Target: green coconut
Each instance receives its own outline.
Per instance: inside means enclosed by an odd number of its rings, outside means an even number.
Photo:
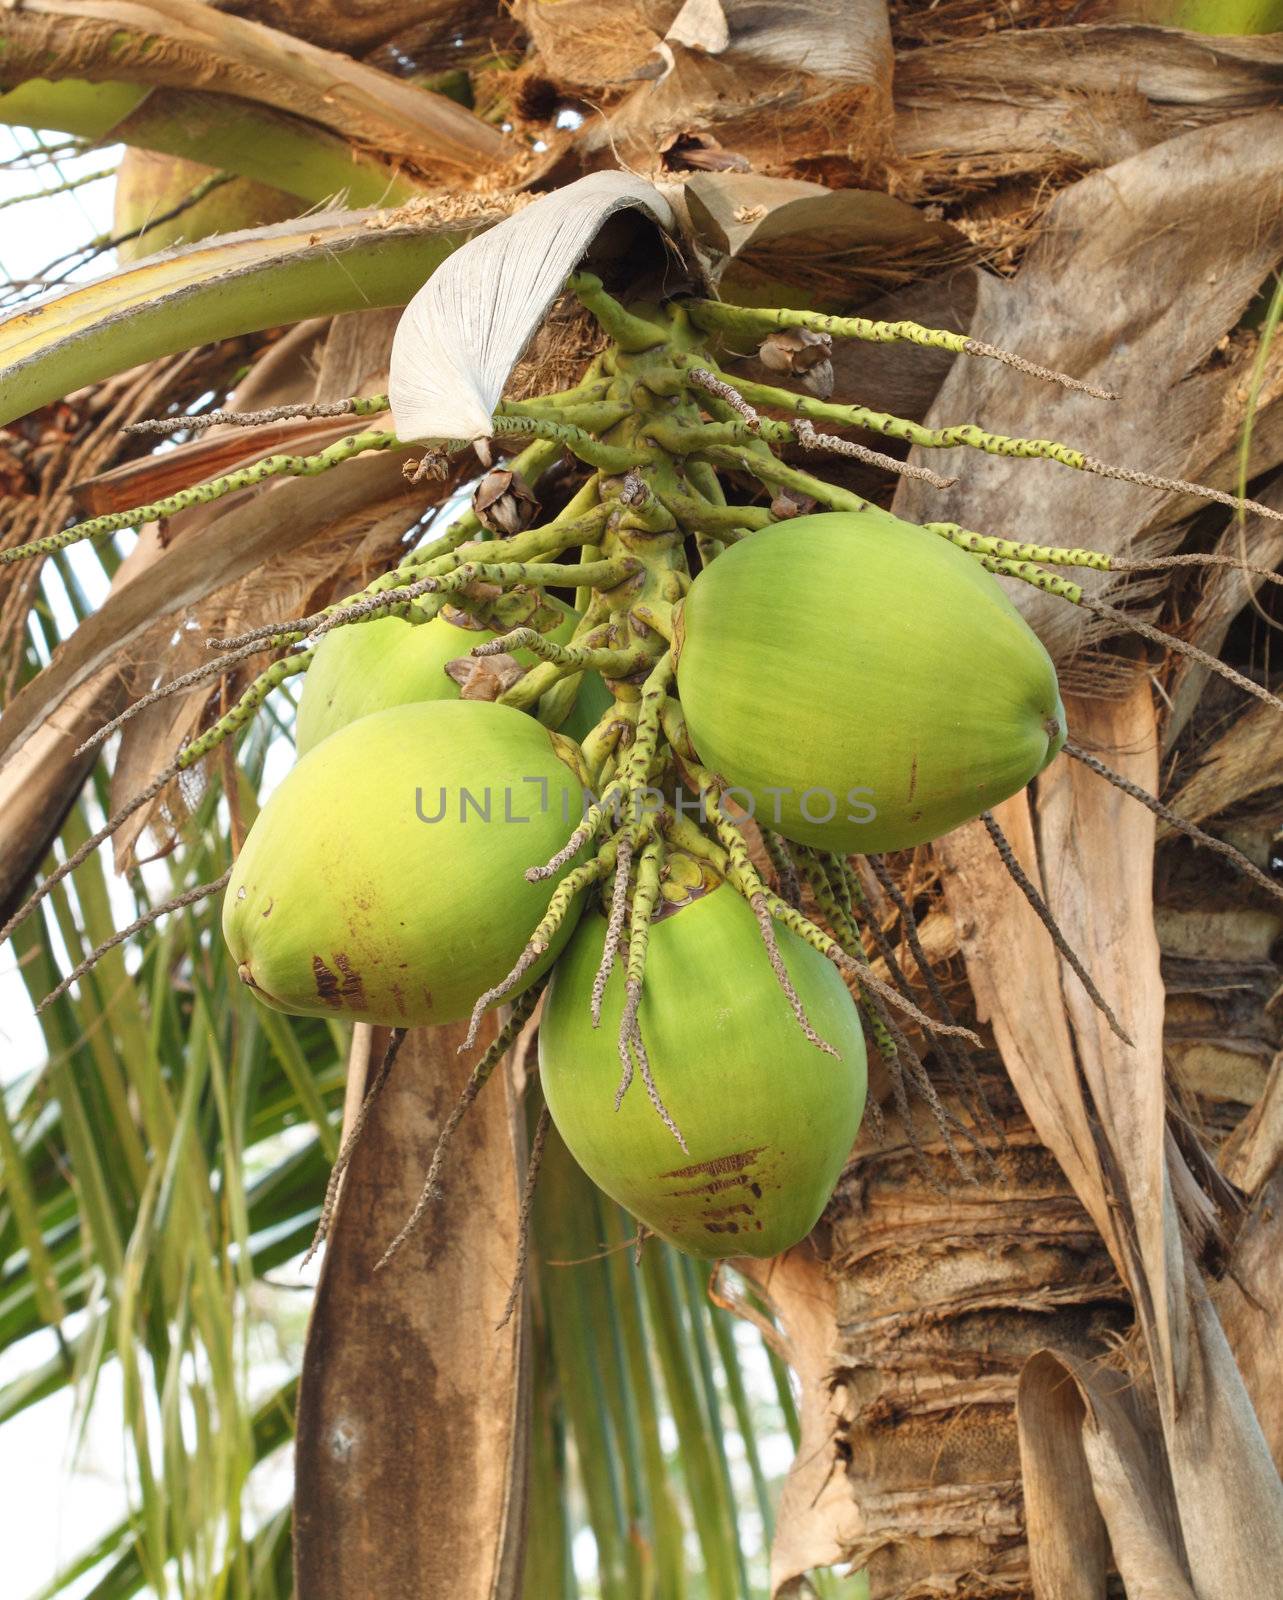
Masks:
[[[445,672],[448,662],[468,656],[472,649],[499,636],[497,631],[470,627],[459,615],[442,613],[425,623],[413,624],[399,617],[386,617],[338,628],[323,638],[305,676],[296,725],[296,746],[300,757],[347,723],[394,705],[433,700],[459,700],[461,687]],[[564,619],[547,637],[558,643],[568,643],[579,620],[575,611],[552,598],[547,603],[564,614]],[[538,659],[529,651],[518,651],[514,657],[523,667],[532,667]]]
[[[771,525],[726,550],[692,585],[678,621],[677,685],[690,733],[702,763],[727,781],[760,823],[800,843],[843,854],[901,849],[940,836],[1019,790],[1051,761],[1065,739],[1065,715],[1051,658],[995,579],[970,555],[927,530],[872,508],[858,513],[828,513]]]
[[[866,1051],[856,1009],[835,967],[791,931],[777,926],[780,953],[815,1031],[839,1053],[836,1060],[806,1039],[775,977],[754,915],[733,888],[723,884],[656,920],[651,927],[639,1021],[658,1092],[689,1147],[684,1154],[635,1077],[616,1113],[613,1101],[622,1070],[616,1042],[625,994],[618,962],[607,984],[599,1029],[592,1026],[589,1001],[605,938],[606,920],[595,910],[585,915],[553,972],[539,1035],[540,1077],[551,1115],[571,1153],[596,1184],[661,1236],[697,1257],[772,1256],[797,1242],[812,1229],[831,1193],[857,1133],[866,1095]]]
[[[278,1010],[403,1026],[449,1022],[468,1016],[478,996],[507,975],[546,909],[557,880],[528,883],[522,873],[557,853],[584,812],[584,789],[565,756],[575,748],[522,712],[487,702],[437,701],[391,707],[343,727],[297,763],[267,802],[248,834],[226,891],[222,929],[242,979],[262,1001]],[[554,958],[577,918],[577,905],[524,983],[532,982]]]

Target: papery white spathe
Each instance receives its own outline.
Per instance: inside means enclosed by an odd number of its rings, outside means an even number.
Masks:
[[[606,220],[620,209],[639,207],[664,228],[673,228],[673,211],[656,188],[627,172],[597,172],[538,199],[469,242],[448,258],[409,303],[398,325],[391,354],[389,388],[395,433],[405,441],[482,439],[492,432],[491,416],[509,376],[550,305]]]

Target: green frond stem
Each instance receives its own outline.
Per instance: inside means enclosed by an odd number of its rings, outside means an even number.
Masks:
[[[995,575],[1018,579],[1040,590],[1077,605],[1083,602],[1082,585],[1061,577],[1027,561],[1012,561],[978,553],[975,558],[987,570]]]
[[[704,331],[760,338],[771,332],[789,328],[802,328],[836,337],[879,343],[903,343],[993,359],[1024,373],[1100,399],[1117,399],[1116,393],[1034,363],[1011,352],[953,331],[928,328],[908,320],[886,322],[857,317],[841,317],[800,310],[744,308],[706,300],[691,300],[684,307],[693,322]]]
[[[726,496],[717,473],[709,463],[688,458],[686,465],[686,480],[694,493],[693,500],[696,507],[702,504],[718,509],[726,509]],[[706,566],[721,553],[727,542],[735,542],[744,535],[746,528],[742,521],[718,536],[714,536],[706,529],[685,524],[678,515],[678,521],[684,532],[693,532],[701,566]],[[669,503],[669,509],[677,516],[676,508]]]
[[[752,896],[750,906],[755,916],[773,974],[791,1009],[798,1025],[807,1041],[824,1053],[838,1060],[838,1051],[817,1033],[794,986],[778,946],[773,919],[764,894],[759,893]]]
[[[661,727],[666,740],[676,756],[687,766],[698,762],[698,756],[692,741],[679,701],[668,698],[661,709]]]
[[[191,415],[180,415],[157,419],[147,419],[125,424],[120,431],[127,435],[170,435],[177,432],[200,432],[214,426],[256,427],[286,420],[310,420],[334,418],[347,415],[362,418],[383,413],[390,409],[390,401],[386,393],[368,397],[348,397],[331,402],[292,404],[251,411],[217,410]]]
[[[541,693],[532,709],[537,720],[551,731],[558,731],[574,711],[583,682],[583,673],[572,671]]]
[[[615,809],[625,794],[625,787],[621,780],[615,780],[603,792],[599,800],[589,807],[583,819],[562,848],[546,863],[526,869],[524,875],[528,882],[541,881],[553,876],[595,837],[608,817],[614,819]]]
[[[635,791],[645,785],[655,759],[661,727],[661,715],[673,677],[674,669],[671,651],[665,651],[641,686],[640,707],[633,744],[623,769],[623,781],[628,788]]]
[[[724,445],[700,446],[699,456],[717,466],[749,474],[768,487],[792,489],[832,510],[863,511],[870,507],[870,502],[846,489],[826,482],[779,460],[762,444],[749,449],[738,449]]]
[[[600,355],[578,383],[569,388],[546,394],[530,395],[519,401],[507,402],[515,408],[535,414],[553,413],[555,419],[559,413],[582,406],[594,404],[608,398],[615,380],[602,372]]]
[[[640,563],[632,557],[622,556],[578,564],[465,561],[447,573],[422,579],[412,587],[430,594],[456,594],[467,589],[473,583],[497,585],[501,588],[523,585],[538,587],[573,587],[580,585],[607,590],[615,587],[640,570]]]
[[[972,554],[1019,562],[1023,561],[1104,571],[1118,570],[1110,554],[1083,548],[1054,547],[984,535],[948,522],[929,522],[922,525],[927,530],[938,534]]]
[[[564,403],[553,408],[541,397],[533,399],[503,403],[503,418],[526,417],[533,421],[545,421],[554,425],[569,427],[594,435],[605,433],[632,413],[633,407],[629,402],[609,399],[586,399],[573,403]]]
[[[747,380],[741,380],[737,384],[747,401],[843,426],[865,429],[921,448],[936,449],[967,447],[998,456],[1049,460],[1077,470],[1099,470],[1100,463],[1093,463],[1083,452],[1056,441],[1021,438],[992,433],[973,424],[961,424],[935,429],[865,407],[823,401],[811,396]]]
[[[504,998],[547,951],[554,936],[563,923],[571,905],[582,890],[605,876],[613,868],[617,847],[614,841],[607,841],[594,858],[569,872],[553,893],[547,910],[509,974],[491,989],[484,992],[475,1003],[466,1037],[459,1050],[472,1049],[484,1013],[492,1005]]]
[[[422,1189],[410,1216],[376,1263],[376,1271],[383,1269],[415,1230],[430,1205],[441,1196],[441,1177],[449,1147],[465,1115],[497,1067],[515,1043],[534,1011],[547,980],[539,979],[513,1001],[509,1016],[492,1042],[477,1061],[437,1139]]]
[[[631,740],[640,705],[635,701],[623,701],[616,699],[581,743],[586,763],[590,772],[600,781],[608,764],[612,764],[626,733]]]
[[[1235,496],[1205,485],[1108,463],[1060,442],[1007,436],[990,432],[970,423],[935,429],[868,408],[823,401],[776,387],[743,380],[737,384],[746,401],[845,426],[861,428],[925,449],[972,448],[991,455],[1013,458],[1050,460],[1068,468],[1169,493],[1188,495],[1283,523],[1283,513],[1252,499]],[[774,437],[767,422],[762,425],[762,438]]]
[[[788,841],[771,830],[762,827],[761,834],[763,844],[777,879],[777,891],[785,901],[796,909],[801,910],[801,888],[797,865],[790,851]]]
[[[668,807],[659,819],[659,824],[671,844],[709,865],[720,877],[729,881],[732,865],[729,853],[720,843],[710,837],[687,816]]]
[[[643,650],[559,644],[528,626],[516,629],[493,640],[473,647],[470,654],[477,659],[524,650],[569,672],[591,670],[605,677],[625,677],[647,664],[649,657]]]
[[[661,489],[660,497],[684,531],[711,534],[720,539],[735,537],[740,530],[755,530],[771,525],[777,520],[768,507],[718,504]],[[693,482],[696,469],[715,477],[710,463],[695,459],[687,459],[687,478]]]
[[[395,448],[401,443],[393,433],[369,432],[346,437],[312,456],[276,454],[199,485],[178,491],[155,502],[95,517],[43,538],[0,552],[0,565],[40,555],[47,555],[76,543],[165,518],[198,505],[207,504],[271,478],[311,476],[325,472],[365,452]]]
[[[177,756],[175,764],[178,771],[186,771],[229,737],[247,725],[269,694],[289,678],[307,670],[315,651],[308,649],[274,663],[250,684],[235,704],[208,729],[184,745]]]
[[[653,452],[639,452],[630,448],[602,444],[583,429],[548,418],[524,415],[501,403],[493,414],[493,437],[527,434],[569,450],[579,459],[589,465],[611,474],[624,474],[641,459],[653,459]],[[448,441],[444,448],[453,449],[457,441]]]
[[[659,600],[639,600],[632,605],[629,614],[631,618],[640,623],[657,634],[669,644],[673,642],[673,605]]]
[[[569,506],[554,520],[500,540],[477,539],[455,547],[454,553],[461,559],[478,558],[484,561],[498,554],[508,563],[552,558],[573,547],[585,547],[598,538],[610,516],[612,508],[608,502],[600,502],[571,515]]]
[[[574,295],[618,348],[628,353],[640,353],[667,343],[669,338],[667,329],[629,311],[605,290],[600,278],[590,272],[580,272],[570,276],[565,287]]]
[[[601,958],[595,975],[590,998],[590,1017],[594,1028],[599,1027],[606,986],[617,957],[624,931],[624,924],[628,909],[627,897],[631,874],[631,866],[638,830],[630,825],[620,831],[611,900]]]
[[[623,1074],[616,1090],[614,1105],[617,1112],[631,1082],[634,1070],[633,1041],[639,1030],[638,1017],[651,924],[658,901],[664,854],[662,836],[656,834],[645,845],[638,860],[633,898],[628,927],[628,951],[625,972],[625,1003],[621,1013],[617,1045]]]
[[[725,507],[727,503],[724,489],[716,472],[705,463],[691,462],[687,470],[687,479],[696,496],[714,506]]]
[[[639,864],[629,928],[629,943],[625,1005],[620,1028],[620,1050],[624,1071],[616,1096],[615,1105],[617,1110],[631,1080],[634,1058],[652,1107],[685,1154],[690,1154],[687,1142],[659,1093],[639,1025],[638,1018],[650,924],[658,897],[660,872],[662,865],[662,841],[656,837],[646,848]]]

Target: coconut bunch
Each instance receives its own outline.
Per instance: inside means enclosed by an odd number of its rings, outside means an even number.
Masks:
[[[977,816],[1097,1004],[1114,1020],[1091,978],[1064,943],[989,813],[1065,750],[1112,774],[1072,743],[1052,661],[997,579],[1002,576],[1125,621],[1063,572],[1121,567],[1109,556],[895,517],[824,476],[824,461],[848,457],[938,484],[950,482],[822,428],[860,429],[926,449],[969,448],[1112,476],[1137,477],[1054,441],[1001,436],[969,424],[937,430],[825,398],[822,368],[835,337],[910,343],[998,361],[1106,400],[1108,396],[1001,350],[919,325],[730,306],[690,287],[625,306],[581,262],[615,212],[638,211],[680,252],[680,224],[659,191],[622,173],[601,173],[535,201],[450,257],[406,310],[394,347],[389,395],[328,405],[364,421],[392,412],[392,429],[354,432],[314,458],[274,457],[172,498],[209,500],[281,471],[326,472],[367,451],[422,446],[413,477],[439,473],[472,448],[488,467],[467,510],[362,590],[309,617],[280,620],[215,645],[215,659],[172,689],[266,651],[275,657],[235,704],[43,885],[19,916],[165,783],[241,732],[280,683],[303,674],[295,765],[256,818],[226,885],[223,930],[242,979],[265,1006],[392,1027],[381,1087],[406,1028],[471,1019],[467,1049],[491,1008],[511,1008],[441,1137],[412,1226],[435,1192],[449,1136],[543,994],[538,1073],[551,1117],[583,1170],[648,1228],[697,1256],[775,1255],[811,1230],[831,1193],[865,1112],[867,1036],[882,1059],[898,1102],[924,1098],[954,1159],[987,1116],[959,1028],[918,946],[914,951],[934,1008],[921,1010],[867,903],[860,861],[921,844]],[[607,345],[567,390],[504,401],[508,377],[555,299],[567,289],[598,322]],[[0,557],[9,561],[164,514],[163,505],[110,514]],[[733,379],[727,363],[750,351],[792,388]],[[931,1072],[950,1076],[972,1120],[943,1108]],[[931,1044],[930,1072],[906,1035],[911,1027]],[[1226,500],[1195,485],[1145,481]]]

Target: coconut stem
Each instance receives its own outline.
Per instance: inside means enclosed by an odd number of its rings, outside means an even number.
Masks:
[[[992,812],[984,811],[981,818],[1009,875],[1016,884],[1046,929],[1056,949],[1078,978],[1093,1003],[1105,1018],[1112,1032],[1129,1047],[1134,1042],[1122,1027],[1112,1009],[1102,996],[1094,981],[1061,930],[1051,910],[1018,861],[1010,844]]]
[[[1138,785],[1132,782],[1090,753],[1067,741],[1062,748],[1065,754],[1080,762],[1122,792],[1141,803],[1156,816],[1187,837],[1197,846],[1213,851],[1231,863],[1237,870],[1277,899],[1283,899],[1283,885],[1268,877],[1252,861],[1230,844],[1206,832]]]
[[[495,1332],[502,1331],[511,1319],[518,1303],[526,1276],[529,1251],[531,1214],[546,1141],[551,1125],[551,1118],[546,1102],[541,1107],[527,1163],[527,1169],[517,1221],[517,1252],[514,1276],[502,1316],[496,1325]]]
[[[605,990],[619,950],[628,908],[627,899],[634,845],[633,829],[628,829],[621,835],[617,853],[612,897],[602,955],[591,991],[590,1012],[593,1028],[599,1027]]]
[[[301,1263],[301,1269],[308,1265],[328,1236],[337,1202],[340,1181],[362,1137],[370,1114],[389,1077],[397,1056],[408,1032],[405,1027],[396,1027],[391,1030],[387,1047],[375,1077],[367,1089],[351,1129],[340,1149],[330,1172],[320,1215],[313,1238]]]
[[[178,776],[183,767],[176,760],[154,776],[144,789],[109,817],[105,823],[44,879],[0,929],[0,944],[4,943],[25,918],[45,899],[52,889],[79,866],[131,816],[158,794],[166,784]]]
[[[529,627],[522,627],[473,648],[470,653],[474,657],[482,658],[525,650],[569,672],[591,670],[607,677],[624,677],[646,665],[649,658],[644,651],[589,646],[561,645]]]
[[[545,914],[507,976],[479,997],[472,1012],[468,1032],[459,1051],[473,1048],[484,1012],[508,994],[547,951],[577,895],[590,884],[604,877],[614,863],[617,845],[609,840],[595,858],[568,873],[554,891]]]
[[[255,411],[215,410],[194,415],[182,415],[159,419],[147,419],[126,424],[120,429],[123,434],[167,436],[179,432],[197,433],[214,426],[255,427],[287,420],[329,419],[349,415],[361,418],[389,411],[391,402],[385,393],[368,397],[350,397],[331,402],[283,405]]]
[[[758,893],[752,896],[749,903],[758,924],[774,976],[787,1000],[800,1029],[809,1042],[834,1059],[839,1059],[839,1052],[816,1032],[794,987],[778,945],[770,912],[764,894]]]
[[[633,1076],[633,1061],[630,1051],[633,1035],[639,1031],[638,1018],[648,946],[650,925],[658,897],[663,858],[662,841],[656,836],[645,845],[638,862],[628,933],[628,951],[625,975],[625,1001],[619,1026],[618,1049],[623,1071],[615,1096],[615,1110],[619,1107]]]
[[[903,934],[915,963],[940,1014],[948,1022],[955,1022],[955,1016],[937,976],[922,946],[913,909],[901,891],[885,861],[880,856],[867,856],[868,864],[899,914]],[[966,1087],[963,1097],[969,1104],[973,1114],[989,1128],[1005,1147],[1006,1137],[991,1108],[976,1071],[970,1052],[962,1049],[955,1054]],[[858,889],[858,876],[849,863],[843,863],[843,874]]]
[[[688,300],[685,308],[695,324],[707,331],[761,335],[784,328],[803,328],[837,337],[879,343],[903,343],[993,359],[1025,374],[1099,399],[1116,399],[1115,393],[1030,361],[1014,353],[952,331],[928,328],[907,320],[889,322],[788,309],[745,308],[707,300]]]
[[[315,653],[309,649],[274,663],[254,680],[231,708],[208,729],[194,738],[181,749],[175,763],[177,771],[185,771],[250,721],[269,694],[290,677],[306,671]]]
[[[230,868],[216,880],[194,887],[153,908],[99,945],[84,959],[51,991],[35,1006],[35,1014],[39,1015],[65,993],[73,984],[90,972],[109,951],[166,915],[210,897],[225,888],[231,874]]]
[[[394,434],[383,432],[369,432],[346,437],[313,456],[276,454],[224,475],[179,491],[154,502],[88,519],[44,538],[0,551],[0,565],[42,555],[50,554],[76,543],[159,520],[198,505],[204,505],[277,476],[315,476],[367,451],[391,449],[401,444]]]

